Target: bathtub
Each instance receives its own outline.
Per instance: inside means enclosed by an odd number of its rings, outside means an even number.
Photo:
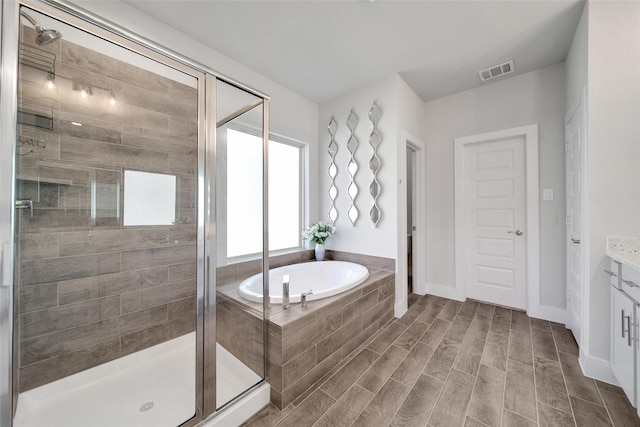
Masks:
[[[269,290],[271,303],[282,304],[282,288],[283,276],[288,274],[290,278],[290,302],[300,302],[301,294],[307,292],[314,292],[307,297],[308,301],[329,297],[351,289],[365,281],[369,274],[367,267],[354,263],[341,261],[325,261],[294,264],[269,270],[270,285]],[[239,287],[239,293],[241,297],[254,302],[263,302],[263,275],[259,273],[243,281]]]

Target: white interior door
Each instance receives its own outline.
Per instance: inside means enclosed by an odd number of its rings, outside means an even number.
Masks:
[[[582,217],[582,164],[583,150],[582,119],[582,110],[581,105],[568,118],[565,129],[566,151],[566,182],[567,248],[567,282],[566,299],[567,315],[566,324],[573,333],[578,344],[580,344],[580,333],[582,298],[582,247],[581,243]]]
[[[526,304],[526,219],[525,202],[526,198],[525,181],[525,137],[515,137],[506,139],[467,145],[464,150],[465,178],[466,268],[467,297],[507,306],[524,309]]]

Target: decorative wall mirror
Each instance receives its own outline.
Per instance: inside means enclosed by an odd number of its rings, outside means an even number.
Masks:
[[[369,112],[369,118],[373,125],[373,129],[369,138],[369,142],[373,150],[373,154],[369,162],[369,166],[373,174],[373,179],[369,189],[369,191],[373,199],[373,206],[370,211],[370,219],[376,228],[381,218],[381,212],[378,203],[378,198],[381,192],[381,186],[377,178],[377,176],[381,166],[381,159],[378,157],[377,150],[382,141],[382,136],[377,128],[377,124],[381,116],[381,110],[375,100]]]
[[[355,130],[358,123],[358,118],[354,111],[353,107],[352,109],[346,123],[350,131],[350,135],[347,146],[351,156],[347,166],[347,171],[351,177],[351,181],[348,188],[348,194],[351,201],[350,207],[348,211],[348,216],[353,226],[355,225],[359,215],[355,202],[358,192],[358,188],[355,179],[358,167],[355,157],[356,150],[358,146],[358,141],[355,135]]]
[[[328,131],[330,135],[330,142],[328,148],[328,152],[330,156],[330,164],[328,170],[328,174],[330,179],[329,196],[331,203],[329,210],[329,217],[334,227],[338,216],[338,212],[335,203],[337,198],[338,192],[335,182],[338,170],[335,162],[335,158],[338,150],[338,146],[335,140],[335,135],[339,126],[332,115],[328,127]]]

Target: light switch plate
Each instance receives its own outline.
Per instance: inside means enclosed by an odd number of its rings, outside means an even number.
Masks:
[[[543,189],[543,200],[546,201],[550,201],[554,200],[554,193],[553,189]]]

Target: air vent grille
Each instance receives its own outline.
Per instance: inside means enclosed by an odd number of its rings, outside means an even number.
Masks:
[[[514,69],[513,61],[509,61],[502,64],[497,65],[480,71],[478,73],[482,81],[486,81],[492,79],[512,73]]]

